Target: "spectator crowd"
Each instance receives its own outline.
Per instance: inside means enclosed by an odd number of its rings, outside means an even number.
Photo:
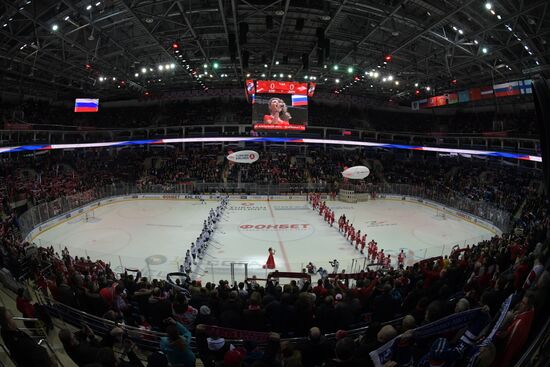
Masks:
[[[113,329],[98,337],[85,325],[77,332],[62,328],[58,334],[68,356],[79,366],[195,366],[198,358],[206,366],[373,366],[370,354],[398,336],[384,363],[387,366],[452,366],[466,364],[484,339],[487,343],[476,358],[478,366],[510,366],[520,356],[537,326],[547,319],[550,281],[548,270],[550,225],[547,199],[530,185],[539,178],[534,173],[518,174],[516,168],[494,168],[487,162],[425,158],[422,162],[401,160],[358,152],[314,151],[305,157],[287,152],[270,151],[255,165],[242,169],[227,162],[220,151],[192,149],[155,152],[130,150],[114,153],[105,151],[52,153],[36,157],[17,157],[0,168],[1,193],[4,215],[0,228],[1,264],[17,277],[24,275],[44,294],[66,305],[113,322]],[[447,257],[430,259],[402,269],[366,270],[352,276],[340,273],[312,281],[274,276],[267,281],[247,280],[231,284],[227,281],[203,284],[182,279],[177,286],[164,280],[148,279],[138,272],[116,273],[100,259],[74,257],[65,249],[59,254],[52,248],[35,248],[21,239],[16,216],[9,204],[16,200],[27,199],[30,205],[106,185],[120,183],[173,185],[189,181],[218,182],[237,180],[274,183],[301,182],[325,182],[332,188],[342,184],[340,173],[343,167],[368,162],[382,169],[370,178],[375,183],[408,183],[441,189],[495,205],[518,214],[509,232],[455,252]],[[17,326],[8,311],[0,308],[0,328],[4,343],[20,366],[55,365]],[[464,328],[420,337],[416,331],[467,310],[477,310],[476,316]],[[160,336],[150,334],[157,346],[155,351],[139,350],[125,331],[128,326],[164,333]],[[19,293],[18,307],[24,316],[40,315],[23,291]],[[511,304],[504,318],[499,322],[501,306],[511,295]],[[236,342],[225,336],[230,331],[242,336],[243,342]],[[495,325],[499,328],[494,338],[486,338]],[[23,353],[21,348],[36,349],[37,353]],[[147,355],[147,363],[138,357]],[[123,350],[122,357],[113,350]],[[351,331],[362,326],[360,333]]]

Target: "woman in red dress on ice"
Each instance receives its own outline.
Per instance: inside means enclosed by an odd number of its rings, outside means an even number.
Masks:
[[[271,248],[268,249],[269,255],[266,264],[265,263],[264,268],[269,269],[275,269],[275,263],[274,258],[275,250],[274,250]]]

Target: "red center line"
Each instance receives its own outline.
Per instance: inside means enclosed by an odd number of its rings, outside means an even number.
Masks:
[[[269,200],[268,201],[268,206],[273,222],[276,227],[276,232],[278,239],[279,244],[285,264],[286,271],[289,272],[291,271],[290,266],[286,252],[284,245],[279,232],[278,226],[276,222],[274,214]]]

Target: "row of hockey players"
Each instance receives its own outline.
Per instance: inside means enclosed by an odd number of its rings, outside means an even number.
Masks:
[[[377,263],[388,268],[391,266],[391,254],[385,254],[382,248],[379,252],[378,244],[374,239],[369,242],[367,248],[367,235],[354,227],[353,223],[351,223],[344,213],[339,217],[338,224],[339,231],[351,245],[363,255],[366,246],[368,251],[367,258],[373,263]],[[335,214],[334,210],[331,210],[321,198],[321,194],[311,194],[308,198],[313,210],[318,212],[332,228],[335,220]],[[406,257],[403,250],[401,250],[397,257],[397,264],[399,268],[404,268],[405,257]]]
[[[190,249],[187,250],[185,257],[184,264],[180,266],[180,272],[190,273],[192,269],[192,264],[197,264],[197,258],[201,261],[207,250],[209,243],[217,224],[222,217],[228,203],[228,197],[226,197],[221,200],[219,205],[214,209],[210,209],[210,211],[208,219],[204,221],[202,230],[195,242],[191,243]]]

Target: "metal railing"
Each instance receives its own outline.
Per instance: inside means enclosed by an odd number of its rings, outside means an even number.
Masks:
[[[357,193],[369,193],[374,192],[377,196],[384,195],[398,195],[407,196],[430,200],[450,208],[457,209],[464,212],[486,220],[498,227],[501,231],[505,232],[509,230],[510,222],[510,214],[508,211],[498,208],[492,203],[484,201],[471,199],[464,196],[459,192],[438,187],[427,187],[415,185],[403,184],[396,184],[386,183],[388,184],[368,185],[353,185],[347,184],[344,187]]]

